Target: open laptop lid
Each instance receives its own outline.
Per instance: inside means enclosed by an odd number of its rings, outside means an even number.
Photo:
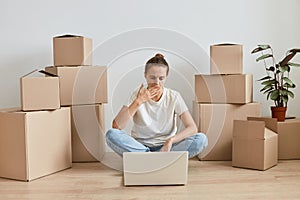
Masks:
[[[187,183],[188,165],[188,151],[181,151],[175,152],[127,152],[123,154],[124,185],[174,185],[185,184]]]

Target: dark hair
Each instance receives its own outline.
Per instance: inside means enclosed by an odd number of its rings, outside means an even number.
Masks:
[[[157,53],[157,54],[146,62],[145,69],[145,73],[147,72],[149,68],[153,66],[157,66],[166,67],[167,69],[167,76],[169,71],[169,66],[165,59],[164,60],[164,55],[163,55],[159,53]]]

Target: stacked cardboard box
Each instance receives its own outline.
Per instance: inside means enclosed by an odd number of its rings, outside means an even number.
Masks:
[[[68,35],[53,37],[53,46],[54,66],[46,67],[44,71],[57,75],[60,79],[60,102],[62,106],[70,107],[71,111],[72,152],[72,162],[84,162],[99,161],[103,156],[105,151],[104,140],[104,127],[103,104],[107,102],[107,66],[92,66],[92,52],[93,48],[92,43],[92,39],[80,36]]]
[[[59,78],[43,71],[39,71],[47,74],[51,77],[28,77],[31,73],[20,78],[21,108],[4,109],[0,110],[0,177],[28,181],[71,167],[71,141],[70,118],[70,108],[60,108],[59,97]]]
[[[209,75],[200,74],[195,76],[195,91],[196,99],[193,105],[193,113],[195,121],[198,127],[198,131],[203,132],[207,135],[209,142],[208,147],[200,154],[197,156],[202,160],[232,160],[233,120],[246,120],[248,116],[260,116],[260,104],[253,102],[252,89],[252,74],[243,74],[243,52],[242,45],[236,44],[220,44],[210,46],[210,54],[211,58]]]

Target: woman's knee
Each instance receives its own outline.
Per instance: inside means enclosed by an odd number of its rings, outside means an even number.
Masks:
[[[112,128],[107,131],[105,136],[107,141],[113,141],[117,139],[118,137],[118,133],[119,135],[121,131],[117,129]]]
[[[204,150],[208,145],[208,140],[207,136],[203,133],[196,133],[194,136],[194,138],[198,148],[199,148],[200,151]]]

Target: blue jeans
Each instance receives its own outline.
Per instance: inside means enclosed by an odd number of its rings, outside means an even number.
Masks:
[[[162,147],[162,145],[151,147],[146,146],[136,140],[132,137],[121,130],[112,128],[107,131],[106,136],[106,141],[109,147],[119,155],[122,156],[124,151],[125,152],[140,152],[159,151]],[[197,133],[179,142],[172,145],[171,151],[188,151],[189,155],[189,159],[195,156],[204,150],[208,144],[208,140],[205,134],[201,133]]]

